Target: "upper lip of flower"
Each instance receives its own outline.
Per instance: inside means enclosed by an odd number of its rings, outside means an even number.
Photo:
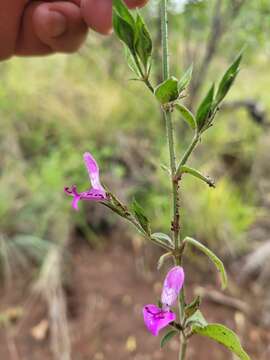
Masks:
[[[78,203],[80,200],[99,201],[103,201],[107,200],[107,196],[106,192],[100,182],[99,173],[99,168],[97,163],[91,153],[87,152],[83,154],[85,165],[89,175],[90,181],[92,187],[87,191],[79,193],[75,184],[70,187],[65,187],[64,191],[69,195],[73,196],[73,200],[72,205],[75,210],[78,210]]]

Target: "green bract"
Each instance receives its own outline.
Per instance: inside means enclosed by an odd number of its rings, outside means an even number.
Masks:
[[[174,77],[173,76],[171,77],[160,84],[155,88],[155,95],[157,99],[160,103],[164,105],[165,104],[173,101],[177,99],[179,95],[178,88],[178,80]]]
[[[132,205],[132,210],[136,218],[144,231],[149,235],[151,234],[150,225],[150,223],[146,215],[145,214],[144,209],[139,205],[135,199],[134,198]]]

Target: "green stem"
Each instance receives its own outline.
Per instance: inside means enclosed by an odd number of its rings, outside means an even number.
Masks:
[[[164,109],[164,116],[166,124],[167,137],[170,156],[171,179],[172,185],[173,207],[173,222],[172,226],[173,232],[174,237],[175,249],[179,249],[181,240],[180,239],[180,214],[179,209],[180,205],[179,194],[179,181],[177,181],[175,177],[176,173],[176,163],[173,128],[171,112]],[[168,79],[170,75],[169,62],[168,30],[168,21],[167,4],[167,0],[161,0],[161,30],[162,38],[163,80]],[[184,320],[184,309],[185,305],[184,290],[182,290],[179,297],[179,312],[180,320]],[[186,348],[187,346],[186,341],[180,341],[179,358],[181,360],[185,360]],[[181,266],[181,261],[180,257],[176,257],[176,264]],[[183,333],[181,336],[182,340],[183,340]],[[191,153],[193,149],[191,149],[190,152]]]
[[[154,93],[154,89],[149,80],[149,78],[148,74],[144,74],[143,70],[142,69],[139,61],[136,55],[135,54],[134,59],[136,64],[138,68],[139,72],[141,76],[141,79],[146,85],[151,92],[152,93]]]
[[[172,120],[171,112],[167,109],[163,109],[166,126],[167,137],[170,157],[171,178],[172,184],[173,208],[173,225],[172,223],[174,241],[176,250],[179,246],[179,202],[178,187],[178,183],[174,181],[175,177],[176,169],[176,161],[174,141],[173,127]],[[169,62],[168,34],[168,25],[167,4],[167,0],[161,0],[161,26],[162,42],[162,46],[163,80],[168,79],[170,75]]]
[[[170,75],[169,58],[168,37],[168,21],[167,4],[167,0],[161,0],[161,26],[162,44],[162,48],[163,76],[163,80],[166,80]]]
[[[180,175],[181,171],[181,167],[186,164],[187,161],[189,157],[195,148],[199,141],[200,137],[197,131],[193,138],[191,143],[186,151],[183,156],[177,168],[176,172],[176,176]]]
[[[180,342],[181,340],[181,345],[179,353],[179,360],[185,360],[187,347],[187,343],[186,339],[183,338],[183,336],[179,336],[181,337]]]

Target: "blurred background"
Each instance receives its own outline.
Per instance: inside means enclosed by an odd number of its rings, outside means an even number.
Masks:
[[[70,56],[59,55],[46,58],[14,59],[0,65],[0,296],[0,358],[7,360],[78,360],[130,359],[143,360],[176,358],[177,343],[172,340],[162,352],[159,348],[159,340],[151,336],[145,329],[141,315],[141,307],[158,299],[165,270],[157,273],[156,266],[160,253],[136,234],[133,229],[99,204],[81,203],[79,213],[72,211],[70,198],[65,196],[63,188],[74,183],[82,190],[90,186],[82,158],[83,151],[91,151],[99,162],[104,183],[128,203],[134,196],[147,211],[154,230],[168,232],[170,213],[170,191],[168,177],[160,165],[168,163],[164,124],[157,105],[142,83],[129,80],[133,76],[125,62],[121,44],[112,36],[107,38],[91,33],[87,43],[79,54]],[[203,138],[190,163],[215,179],[218,187],[214,190],[187,176],[182,187],[182,213],[183,233],[194,237],[208,245],[225,260],[230,279],[229,286],[225,293],[220,293],[214,268],[206,259],[191,251],[186,264],[188,299],[199,292],[203,298],[202,311],[210,322],[222,322],[236,330],[252,359],[265,360],[270,358],[270,136],[270,4],[268,0],[175,0],[170,2],[170,38],[172,73],[178,78],[192,61],[196,70],[185,101],[194,109],[212,80],[218,80],[235,55],[245,46],[244,62],[238,79],[219,114],[215,125]],[[160,39],[158,1],[153,0],[143,11],[154,39],[155,47],[152,81],[157,84],[161,78]],[[207,340],[193,337],[187,359],[217,360],[234,359],[231,354]],[[179,156],[190,140],[191,133],[181,119],[175,117],[176,138]]]

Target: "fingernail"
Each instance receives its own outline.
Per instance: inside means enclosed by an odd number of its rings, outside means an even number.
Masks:
[[[62,35],[66,32],[67,28],[67,20],[65,16],[61,13],[56,11],[52,11],[52,9],[49,14],[49,30],[51,37],[58,37]]]

